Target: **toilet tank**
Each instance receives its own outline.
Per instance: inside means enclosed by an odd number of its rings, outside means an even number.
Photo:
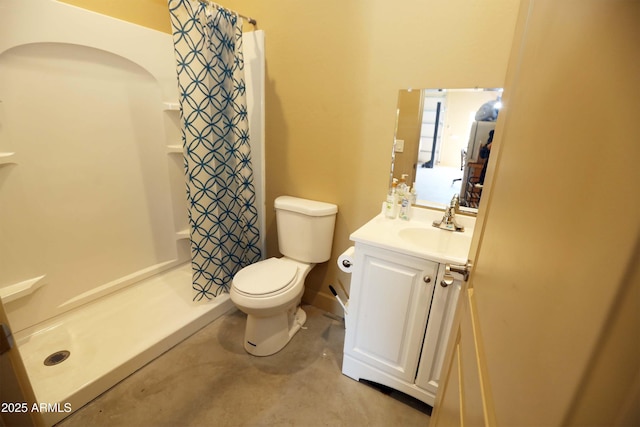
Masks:
[[[329,260],[331,253],[336,214],[339,207],[333,204],[288,196],[279,196],[275,201],[276,219],[279,249],[284,256],[299,261],[309,263],[321,263]]]

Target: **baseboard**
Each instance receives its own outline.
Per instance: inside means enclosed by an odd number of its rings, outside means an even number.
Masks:
[[[339,317],[344,318],[344,310],[332,294],[326,294],[322,292],[311,293],[306,291],[302,299],[304,303],[310,304],[322,310],[333,314]]]

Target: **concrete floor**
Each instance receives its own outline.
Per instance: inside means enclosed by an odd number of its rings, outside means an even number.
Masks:
[[[238,310],[218,319],[115,386],[58,424],[59,427],[89,426],[360,426],[428,426],[430,407],[399,393],[372,387],[353,380],[341,374],[344,325],[342,321],[311,306],[304,306],[308,319],[303,330],[299,331],[285,348],[273,356],[257,357],[247,354],[242,346],[246,316]]]

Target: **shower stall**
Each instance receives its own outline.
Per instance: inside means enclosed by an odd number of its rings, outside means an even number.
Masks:
[[[226,293],[211,300],[194,301],[191,285],[190,246],[175,62],[171,35],[50,0],[30,1],[4,0],[0,17],[4,35],[0,40],[0,296],[38,402],[76,410],[108,388],[233,307]],[[264,229],[263,128],[264,41],[262,32],[245,33],[244,42],[251,139],[261,233]],[[66,411],[42,413],[44,422],[50,425],[70,414]]]

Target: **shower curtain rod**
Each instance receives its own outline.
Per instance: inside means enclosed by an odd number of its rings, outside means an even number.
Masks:
[[[257,25],[257,21],[254,19],[250,17],[234,12],[235,13],[240,17],[246,20],[249,24],[256,25]],[[209,5],[217,8],[221,8],[225,8],[209,0],[197,0],[201,3]]]

